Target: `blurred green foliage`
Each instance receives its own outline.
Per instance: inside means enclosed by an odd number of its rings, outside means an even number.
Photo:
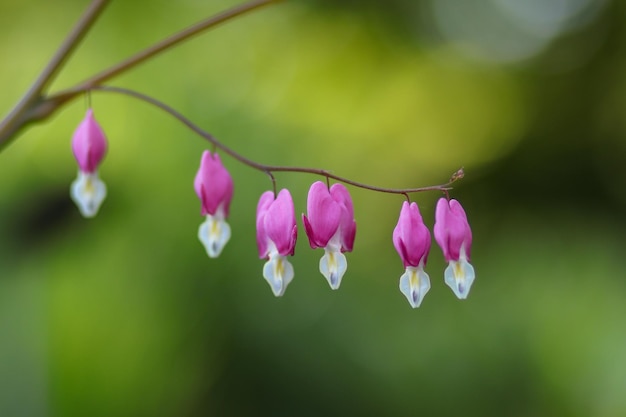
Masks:
[[[412,312],[396,286],[403,268],[390,240],[403,198],[352,189],[358,226],[357,239],[341,289],[333,293],[317,270],[320,251],[310,251],[302,228],[293,264],[297,275],[284,297],[276,300],[262,277],[255,244],[254,215],[258,196],[271,186],[265,175],[223,157],[236,185],[230,220],[234,235],[219,259],[209,260],[195,235],[202,218],[192,182],[206,143],[166,115],[126,97],[94,92],[91,102],[111,144],[100,173],[110,192],[97,218],[83,220],[69,199],[69,185],[77,173],[68,142],[86,107],[78,99],[45,123],[29,128],[0,157],[0,416],[410,416],[414,415],[618,417],[626,415],[626,289],[623,254],[626,244],[626,80],[624,2],[613,1],[587,17],[586,24],[551,41],[538,54],[517,62],[500,63],[475,60],[439,38],[428,11],[435,1],[301,1],[293,0],[230,22],[117,78],[112,84],[133,88],[167,102],[239,152],[263,163],[320,167],[359,181],[390,187],[424,186],[443,182],[462,165],[468,173],[451,194],[465,205],[474,233],[473,263],[478,276],[468,300],[459,302],[443,283],[444,260],[434,246],[427,269],[434,285],[420,308]],[[158,1],[113,1],[53,86],[65,88],[173,32],[236,2]],[[0,112],[6,113],[34,79],[88,2],[73,0],[3,1],[0,5]],[[291,189],[298,213],[305,211],[308,187],[316,178],[300,174],[278,174],[278,186]],[[414,195],[429,226],[437,194]]]

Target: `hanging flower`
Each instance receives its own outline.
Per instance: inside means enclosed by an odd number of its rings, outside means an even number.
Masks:
[[[410,204],[405,201],[402,206],[398,222],[393,232],[393,242],[395,247],[403,262],[405,269],[405,273],[401,276],[399,286],[401,291],[405,296],[413,308],[419,307],[424,297],[430,288],[430,282],[428,274],[424,271],[431,244],[430,233],[427,227],[425,226],[417,204],[414,202]]]
[[[92,109],[88,109],[84,118],[74,132],[71,147],[79,168],[77,179],[71,184],[70,194],[83,216],[88,218],[93,217],[97,214],[99,208],[106,196],[107,191],[106,186],[98,177],[98,168],[107,151],[107,142],[104,133],[99,125],[94,118]]]
[[[201,214],[207,218],[200,226],[198,232],[198,237],[203,244],[209,257],[213,258],[218,257],[231,236],[231,230],[226,220],[229,213],[229,208],[233,193],[233,181],[229,173],[222,164],[218,154],[212,154],[208,151],[203,152],[199,169],[194,180],[194,188],[201,202]]]
[[[472,240],[472,233],[464,210],[458,201],[453,199],[449,201],[442,197],[437,203],[436,212],[436,219],[434,230],[435,239],[443,251],[444,257],[449,264],[444,273],[445,281],[459,299],[466,299],[475,277],[474,269],[469,262]]]
[[[332,289],[338,289],[341,283],[342,278],[347,269],[347,262],[343,252],[352,252],[356,229],[356,224],[354,220],[353,206],[349,191],[341,184],[334,184],[330,189],[322,182],[318,181],[313,184],[309,190],[307,202],[307,210],[308,216],[302,216],[304,226],[311,248],[324,248],[325,253],[319,263],[320,272],[324,275]]]
[[[257,233],[257,243],[260,259],[268,259],[263,268],[263,275],[269,284],[275,296],[282,296],[294,276],[293,267],[285,257],[294,254],[297,235],[297,230],[293,200],[288,190],[282,189],[275,198],[273,192],[269,191],[262,194],[257,207],[256,221]]]

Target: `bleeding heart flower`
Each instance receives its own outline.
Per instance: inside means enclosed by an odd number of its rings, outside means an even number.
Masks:
[[[320,272],[324,275],[332,289],[338,289],[341,283],[342,278],[347,269],[347,262],[343,252],[352,252],[356,230],[356,224],[354,220],[353,206],[349,191],[341,184],[334,184],[330,189],[322,182],[318,181],[313,184],[309,190],[307,202],[307,210],[308,216],[301,215],[311,248],[324,248],[325,252],[319,263]]]
[[[73,134],[72,145],[72,150],[79,167],[78,178],[71,184],[70,194],[83,216],[88,218],[93,217],[97,214],[99,208],[106,196],[107,191],[106,186],[98,177],[98,168],[107,151],[107,142],[103,131],[94,118],[92,109],[88,109],[85,116]]]
[[[206,220],[199,226],[198,237],[203,244],[209,257],[214,258],[219,255],[231,236],[231,229],[226,221],[233,193],[233,181],[229,173],[222,164],[218,154],[212,154],[208,151],[204,151],[199,169],[194,180],[194,188],[201,201],[201,214],[206,216]]]
[[[288,190],[282,189],[275,198],[273,192],[269,191],[262,194],[257,207],[256,221],[257,233],[257,243],[260,259],[268,259],[263,268],[263,275],[269,284],[275,296],[282,296],[294,276],[293,266],[285,257],[294,254],[297,235],[297,227],[295,219],[295,213],[293,200]]]
[[[442,197],[437,203],[436,212],[436,219],[434,230],[435,239],[443,251],[444,257],[449,264],[444,273],[445,281],[459,299],[466,299],[475,277],[474,269],[469,262],[472,240],[472,233],[464,210],[459,202],[453,199],[449,201]]]
[[[424,224],[418,205],[414,202],[410,204],[405,201],[402,206],[398,222],[393,232],[393,243],[405,266],[405,273],[401,276],[399,286],[401,291],[406,297],[413,308],[419,307],[424,297],[430,288],[430,283],[429,276],[424,270],[431,244],[429,229]]]

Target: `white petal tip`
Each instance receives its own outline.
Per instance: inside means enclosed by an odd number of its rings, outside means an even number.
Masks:
[[[215,216],[207,215],[206,221],[201,224],[198,231],[198,237],[204,246],[208,256],[211,258],[217,258],[221,253],[226,244],[229,240],[231,236],[231,230],[229,225],[221,216],[217,215]]]
[[[445,283],[450,287],[458,299],[466,299],[468,296],[475,277],[474,269],[471,264],[464,260],[457,261],[451,261],[445,271],[444,274]]]
[[[272,291],[277,298],[283,296],[288,285],[292,280],[294,276],[294,272],[293,267],[289,261],[285,257],[275,253],[271,253],[270,258],[265,264],[263,270],[263,276],[269,284]]]
[[[70,190],[70,194],[73,201],[74,201],[83,217],[90,218],[96,216],[100,207],[106,196],[107,192],[106,185],[99,178],[97,172],[91,173],[87,173],[79,171],[78,177],[72,184]]]
[[[425,296],[430,289],[430,280],[428,274],[423,271],[422,267],[407,267],[405,273],[401,276],[399,285],[400,291],[404,294],[412,308],[418,308],[421,304]]]
[[[320,260],[319,267],[322,274],[326,279],[331,289],[336,290],[340,287],[343,276],[347,269],[347,261],[344,254],[337,250],[325,250],[325,254]]]

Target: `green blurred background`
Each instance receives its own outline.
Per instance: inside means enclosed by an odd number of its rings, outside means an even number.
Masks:
[[[0,157],[0,416],[554,416],[626,417],[626,220],[626,3],[618,0],[389,0],[292,0],[245,16],[192,40],[114,80],[111,84],[136,89],[170,104],[236,150],[262,163],[316,167],[378,186],[411,187],[442,183],[462,165],[468,173],[451,194],[463,203],[474,231],[473,262],[478,275],[468,301],[458,301],[443,282],[444,259],[434,245],[427,267],[433,286],[420,309],[412,310],[397,288],[403,268],[390,240],[403,198],[351,188],[358,226],[354,252],[347,255],[349,266],[340,291],[332,292],[317,269],[322,250],[311,251],[301,226],[294,264],[297,275],[283,298],[275,299],[263,278],[255,244],[254,214],[258,196],[271,186],[266,176],[223,156],[236,184],[230,219],[233,235],[220,259],[209,260],[195,235],[202,218],[192,182],[206,143],[172,118],[131,98],[105,93],[91,96],[95,114],[109,137],[110,148],[100,172],[110,194],[94,220],[83,220],[69,198],[69,186],[77,174],[69,138],[85,112],[85,100],[76,100],[45,123],[27,129]],[[53,86],[65,88],[197,20],[237,3],[233,1],[113,1]],[[7,113],[44,65],[89,2],[76,0],[2,0],[0,7],[0,113]],[[308,187],[317,178],[301,174],[278,174],[278,186],[291,189],[298,214],[305,211]],[[437,192],[415,195],[427,224],[432,227]]]

